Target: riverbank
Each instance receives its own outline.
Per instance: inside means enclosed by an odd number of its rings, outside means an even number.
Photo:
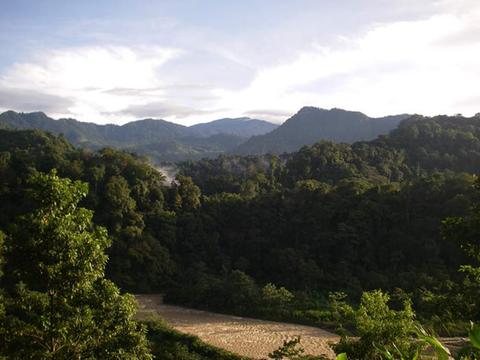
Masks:
[[[301,344],[306,354],[317,355],[324,355],[330,358],[334,358],[334,354],[328,344],[336,341],[340,338],[333,333],[314,327],[240,317],[184,308],[182,307],[163,304],[162,295],[135,295],[140,305],[140,313],[144,316],[153,312],[159,315],[176,330],[189,334],[195,335],[205,342],[232,352],[255,359],[265,359],[268,354],[282,345],[284,340],[288,340],[297,336],[301,336]]]

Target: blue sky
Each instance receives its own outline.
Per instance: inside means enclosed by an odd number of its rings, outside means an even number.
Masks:
[[[191,124],[223,117],[250,116],[280,123],[305,105],[327,108],[336,107],[362,111],[372,116],[409,112],[428,115],[463,113],[468,116],[480,111],[480,24],[480,2],[476,0],[349,0],[181,1],[112,0],[108,1],[0,0],[0,110],[43,111],[54,117],[72,117],[82,121],[119,124],[142,118],[160,118],[184,124]]]

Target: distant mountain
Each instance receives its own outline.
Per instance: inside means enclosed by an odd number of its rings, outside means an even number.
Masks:
[[[110,125],[100,125],[92,123],[82,122],[72,119],[64,119],[54,120],[41,112],[29,113],[17,113],[13,111],[8,111],[0,115],[0,127],[5,127],[19,129],[38,129],[51,132],[55,134],[62,134],[72,143],[77,146],[82,146],[94,148],[109,146],[118,147],[126,147],[170,140],[182,137],[189,136],[193,134],[187,127],[162,120],[156,120],[148,119],[131,122],[121,126],[109,124]]]
[[[80,122],[73,119],[64,119],[54,120],[41,112],[29,113],[18,113],[11,110],[0,114],[0,128],[25,129],[38,129],[57,134],[63,134],[73,145],[94,149],[108,146],[125,149],[150,157],[156,161],[175,161],[191,159],[198,159],[202,157],[212,157],[231,150],[253,135],[263,134],[277,127],[276,125],[260,120],[246,118],[232,119],[223,119],[189,127],[162,120],[147,119],[131,122],[121,126],[115,125],[100,125],[92,123]]]
[[[376,118],[371,118],[362,113],[337,109],[326,110],[313,107],[304,107],[296,114],[270,133],[252,137],[232,151],[237,154],[256,154],[293,152],[305,145],[310,145],[321,140],[350,143],[363,140],[371,140],[382,134],[386,134],[393,129],[403,120],[410,116],[406,114]]]
[[[327,140],[350,143],[361,140],[370,140],[395,128],[401,120],[405,119],[409,115],[400,115],[381,118],[371,118],[362,113],[337,109],[327,110],[310,107],[305,107],[280,126],[265,121],[247,118],[221,119],[188,127],[162,120],[147,119],[131,122],[124,125],[101,125],[69,119],[54,120],[41,112],[29,113],[20,113],[8,111],[0,115],[0,128],[25,129],[38,129],[57,134],[63,134],[73,145],[94,149],[108,146],[124,149],[147,156],[156,162],[163,161],[177,161],[217,156],[222,153],[255,154],[293,152],[305,145],[310,145],[320,140]]]
[[[220,134],[229,134],[244,137],[248,137],[265,134],[277,128],[278,125],[262,120],[253,119],[246,117],[241,118],[227,118],[213,121],[206,123],[197,124],[189,127],[198,134],[204,136],[208,136]]]

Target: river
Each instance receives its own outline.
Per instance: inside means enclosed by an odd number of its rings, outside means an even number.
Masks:
[[[207,343],[253,359],[262,359],[267,358],[268,354],[282,345],[284,340],[292,339],[297,336],[301,336],[301,345],[305,350],[305,354],[318,355],[324,355],[334,359],[333,351],[329,348],[328,343],[337,341],[339,336],[319,328],[294,324],[269,321],[226,315],[163,304],[161,295],[136,295],[142,311],[155,311],[173,327],[179,331],[197,336]]]

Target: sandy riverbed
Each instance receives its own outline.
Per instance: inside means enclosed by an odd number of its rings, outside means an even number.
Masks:
[[[282,345],[284,340],[291,339],[297,336],[301,336],[301,344],[307,354],[318,355],[322,354],[334,359],[332,350],[328,347],[328,343],[337,341],[339,336],[318,328],[293,324],[267,321],[219,314],[162,304],[161,295],[136,295],[142,310],[155,311],[176,329],[182,332],[195,335],[206,342],[244,356],[259,359],[267,358],[268,354]]]

